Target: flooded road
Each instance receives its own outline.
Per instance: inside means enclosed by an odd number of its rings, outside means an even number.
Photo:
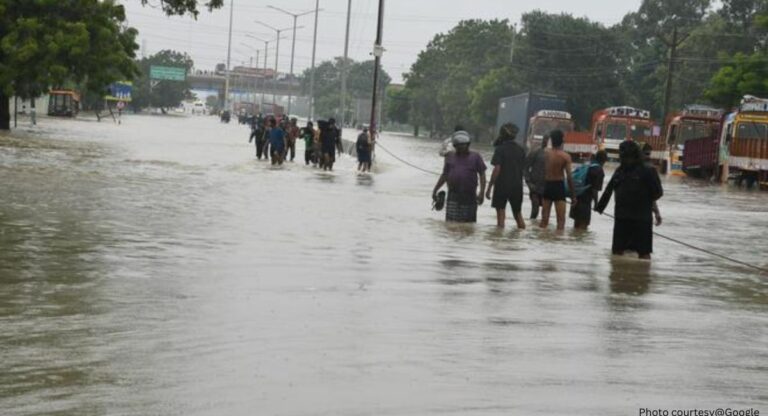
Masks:
[[[653,264],[610,256],[612,220],[598,216],[588,233],[497,230],[491,207],[482,205],[477,226],[450,226],[430,206],[435,177],[405,166],[380,150],[374,177],[357,177],[353,159],[343,157],[333,174],[324,174],[297,162],[276,170],[254,159],[246,127],[220,124],[216,119],[133,116],[120,124],[45,120],[33,133],[25,129],[0,137],[0,415],[498,415],[636,415],[639,408],[755,408],[768,413],[768,277],[657,238]],[[768,267],[768,193],[747,192],[671,177],[660,205],[666,222],[659,231],[710,250]],[[438,143],[388,135],[381,142],[400,157],[430,170],[439,170]]]

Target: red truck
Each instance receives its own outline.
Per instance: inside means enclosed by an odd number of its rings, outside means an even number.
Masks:
[[[698,105],[690,105],[668,118],[665,130],[666,141],[670,147],[670,172],[675,173],[681,171],[691,176],[710,177],[717,173],[719,164],[719,135],[723,111],[715,108]]]

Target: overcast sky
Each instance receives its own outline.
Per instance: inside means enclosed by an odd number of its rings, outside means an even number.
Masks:
[[[402,82],[402,72],[407,72],[419,53],[437,33],[447,32],[461,20],[475,18],[488,19],[499,18],[519,22],[522,13],[536,9],[556,13],[564,12],[589,18],[609,25],[619,22],[626,13],[636,9],[642,0],[544,0],[530,1],[508,0],[386,0],[383,45],[387,49],[382,62],[384,68],[396,82]],[[212,69],[218,63],[225,62],[227,53],[227,34],[230,0],[226,0],[226,7],[212,12],[202,11],[197,21],[190,17],[166,17],[158,7],[159,0],[151,0],[149,5],[142,7],[140,0],[121,0],[127,10],[129,24],[139,30],[139,45],[145,45],[147,56],[163,49],[173,49],[190,53],[197,69]],[[262,50],[259,65],[263,66],[264,43],[248,38],[247,34],[264,38],[275,38],[275,32],[254,22],[259,20],[278,28],[292,27],[293,18],[266,7],[271,4],[296,13],[314,10],[315,0],[234,0],[234,17],[232,47],[232,65],[248,64],[256,54],[248,45]],[[338,56],[343,56],[347,0],[320,0],[321,10],[318,23],[317,63]],[[352,0],[352,13],[349,48],[349,56],[356,60],[369,59],[376,31],[376,15],[378,0]],[[314,18],[311,14],[298,19],[298,25],[305,27],[297,30],[294,70],[297,74],[310,66],[311,61]],[[291,31],[287,30],[280,45],[279,72],[289,72],[291,51]],[[268,66],[274,67],[274,41],[270,46]]]

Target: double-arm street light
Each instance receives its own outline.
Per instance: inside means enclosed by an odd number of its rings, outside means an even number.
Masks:
[[[266,84],[267,64],[268,60],[269,44],[274,40],[270,40],[248,34],[244,36],[259,41],[264,42],[264,58],[263,71],[264,81],[262,86],[261,101],[260,105],[261,111],[263,111],[265,90],[266,88]],[[273,79],[273,88],[274,86],[274,77]]]
[[[300,13],[294,13],[290,12],[278,7],[268,5],[268,7],[272,9],[283,13],[293,17],[293,24],[292,47],[291,55],[290,72],[290,80],[292,83],[294,72],[295,42],[296,40],[297,21],[298,17],[299,17],[313,13],[317,13],[318,10],[312,10]],[[290,116],[291,112],[292,98],[292,92],[289,86],[288,115]]]
[[[288,27],[279,29],[260,21],[255,21],[255,23],[262,25],[276,32],[276,40],[275,65],[274,84],[276,85],[278,69],[279,53],[279,49],[281,36],[280,35],[282,32],[293,28],[295,32],[296,27]],[[274,106],[276,102],[276,91],[273,91],[273,113],[274,111]]]

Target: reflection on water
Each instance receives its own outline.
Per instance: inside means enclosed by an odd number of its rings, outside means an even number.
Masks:
[[[496,229],[494,211],[486,204],[479,209],[479,224],[445,224],[443,212],[430,211],[435,178],[404,166],[384,153],[378,154],[374,176],[358,175],[354,159],[342,156],[330,174],[290,161],[278,169],[254,159],[245,126],[219,124],[214,118],[126,117],[122,125],[43,119],[38,130],[0,138],[0,410],[11,415],[177,414],[181,415],[322,414],[572,414],[605,415],[629,414],[641,407],[754,406],[768,402],[768,320],[768,279],[659,239],[653,263],[610,256],[611,220],[597,215],[589,232],[540,230],[532,220],[525,231]],[[663,232],[713,251],[759,264],[765,264],[766,196],[671,178],[666,184]],[[385,134],[388,149],[429,170],[439,171],[438,143]]]

